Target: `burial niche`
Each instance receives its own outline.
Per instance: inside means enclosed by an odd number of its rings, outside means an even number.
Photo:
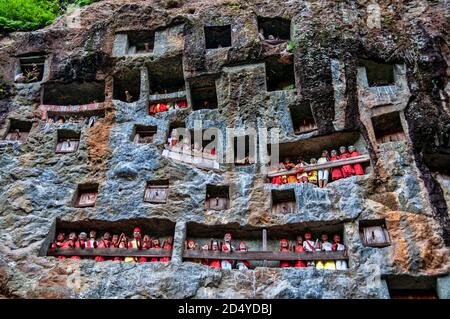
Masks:
[[[284,190],[271,190],[272,200],[272,214],[289,214],[296,213],[297,209],[297,205],[296,200],[295,193],[294,189],[288,189]]]
[[[40,82],[43,79],[45,67],[46,57],[44,54],[34,53],[29,53],[31,54],[22,55],[18,57],[19,61],[19,69],[16,71],[15,82],[24,83]]]
[[[155,135],[157,132],[157,127],[155,126],[135,125],[133,137],[133,142],[135,143],[142,144],[146,144],[153,143]]]
[[[294,63],[290,60],[281,62],[279,57],[272,57],[267,59],[265,63],[267,91],[294,90],[295,88],[295,82]]]
[[[290,107],[290,113],[293,126],[295,134],[299,134],[308,133],[317,130],[318,128],[315,122],[314,116],[313,116],[310,103],[308,102],[304,102]]]
[[[205,204],[207,210],[214,210],[219,211],[229,209],[230,207],[229,186],[207,185],[206,192],[206,199]]]
[[[364,67],[366,71],[367,79],[369,87],[384,86],[395,85],[394,70],[394,65],[386,63],[380,63],[373,61],[362,59],[361,63]]]
[[[206,49],[214,49],[227,47],[231,47],[231,41],[232,43],[231,34],[231,25],[226,25],[222,26],[204,26],[205,40],[205,45]]]
[[[82,208],[89,207],[93,207],[95,206],[98,194],[98,184],[79,184],[76,192],[75,199],[75,207]]]
[[[397,275],[395,276],[389,276],[385,279],[388,287],[389,293],[391,299],[438,299],[437,288],[437,282],[436,277],[420,276]]]
[[[15,120],[16,119],[11,119],[9,125],[9,129],[4,138],[4,140],[11,141],[16,141],[22,143],[26,142],[27,139],[32,127],[33,123],[34,122]]]
[[[256,163],[256,153],[257,141],[255,135],[243,135],[241,136],[237,136],[233,137],[233,143],[234,165],[240,166],[244,166]]]
[[[169,180],[154,180],[156,181],[151,181],[147,182],[147,183],[144,196],[144,201],[150,203],[158,204],[162,204],[167,202],[169,187]]]
[[[148,64],[149,77],[150,93],[151,91],[150,101],[161,100],[160,95],[164,95],[182,92],[185,94],[185,83],[183,71],[182,56],[177,56],[152,62]]]
[[[281,18],[273,18],[257,17],[259,34],[263,36],[264,40],[286,41],[290,40],[290,20]]]
[[[73,82],[64,84],[62,83],[47,83],[43,85],[43,104],[48,105],[80,105],[105,102],[105,85],[104,81],[99,81],[97,82]]]
[[[390,237],[384,219],[377,220],[361,220],[359,223],[359,231],[361,240],[364,246],[380,248],[385,247],[390,245],[391,243]]]
[[[80,140],[80,132],[78,132],[71,130],[58,130],[57,133],[57,143],[55,152],[58,153],[71,153],[76,152],[79,146]]]
[[[133,70],[119,75],[114,77],[114,90],[113,97],[114,99],[129,103],[134,102],[139,100],[140,96],[140,87],[141,83],[140,74],[140,70]]]
[[[384,114],[372,117],[372,124],[377,142],[379,144],[390,142],[404,141],[406,138],[401,121],[399,112],[392,112],[390,113]]]
[[[155,31],[147,31],[144,30],[140,31],[133,31],[121,32],[116,34],[116,44],[118,39],[122,40],[118,42],[126,42],[121,44],[121,45],[125,44],[125,55],[146,54],[152,53],[154,48],[155,36]]]
[[[192,106],[193,110],[210,109],[217,109],[218,105],[216,86],[215,81],[215,77],[210,77],[204,76],[199,78],[198,78],[191,82],[190,87]]]

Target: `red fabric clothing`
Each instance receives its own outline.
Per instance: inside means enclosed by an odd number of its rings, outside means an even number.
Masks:
[[[209,264],[209,266],[217,268],[221,268],[221,261],[219,260],[212,260]]]
[[[306,267],[306,265],[304,261],[299,260],[297,261],[296,261],[294,266],[297,267]],[[294,251],[297,252],[304,252],[305,250],[303,246],[299,245],[295,247]]]
[[[291,262],[289,261],[280,261],[280,268],[292,267],[291,266]],[[281,247],[280,252],[289,252],[291,251],[287,248],[282,248]]]
[[[169,257],[163,257],[159,259],[161,260],[159,261],[164,262],[168,262],[172,259]],[[172,249],[172,245],[171,245],[167,243],[163,245],[163,249]]]
[[[355,173],[353,169],[352,165],[343,165],[342,168],[342,173],[344,178],[349,177],[355,174]],[[351,157],[349,153],[347,151],[339,156],[339,159],[346,159]]]
[[[84,248],[86,243],[84,241],[78,240],[75,243],[75,247],[73,248]],[[71,259],[76,259],[78,260],[82,258],[79,256],[71,256]]]
[[[180,108],[186,108],[187,106],[187,101],[183,100],[184,101],[180,101],[176,102],[176,105]]]
[[[279,185],[283,184],[282,176],[276,176],[272,178],[272,184]]]
[[[151,258],[150,262],[158,262],[158,258],[154,257],[155,258]],[[153,249],[161,249],[161,247],[159,246],[155,246],[157,247],[153,247]]]
[[[353,168],[355,175],[364,175],[364,170],[361,164],[359,163],[353,165]],[[362,155],[359,152],[355,151],[351,153],[350,152],[350,157],[356,157]]]
[[[204,265],[208,266],[209,265],[209,261],[206,259],[202,259],[201,262],[202,265]]]
[[[85,242],[85,248],[96,248],[97,244],[97,242],[92,240],[89,240]]]
[[[337,180],[343,178],[343,173],[341,167],[335,167],[331,169],[332,177],[333,182],[335,180]],[[337,156],[331,156],[330,159],[330,161],[334,161],[339,159],[339,157]]]
[[[110,248],[111,244],[111,242],[106,240],[103,240],[103,239],[99,241],[97,245],[97,248]],[[106,259],[105,257],[101,256],[96,256],[95,259],[97,261],[105,261]]]

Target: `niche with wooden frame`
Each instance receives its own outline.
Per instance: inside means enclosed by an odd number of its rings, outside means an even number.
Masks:
[[[393,112],[384,114],[372,117],[372,124],[376,139],[378,144],[382,144],[384,143],[402,141],[406,140],[406,136],[402,125],[399,112]]]
[[[26,142],[33,125],[33,122],[27,121],[23,121],[19,120],[11,119],[9,123],[9,127],[8,131],[5,136],[4,139],[5,140],[14,142],[15,141],[22,143]]]
[[[67,153],[71,153],[76,152],[79,146],[80,140],[80,132],[75,131],[71,130],[58,130],[57,133],[57,143],[55,151],[55,153],[61,153],[59,154]]]
[[[206,210],[214,210],[219,211],[226,210],[230,208],[229,186],[207,185],[206,191],[206,195],[205,206]]]
[[[79,184],[75,195],[75,207],[79,208],[94,207],[96,203],[98,195],[98,187],[99,185],[94,183],[90,184]]]
[[[156,181],[151,181],[147,182],[144,195],[144,202],[156,204],[163,204],[167,203],[169,192],[169,180],[154,180]]]
[[[155,126],[135,125],[133,137],[133,141],[134,143],[143,144],[149,144],[154,142],[154,138],[157,133],[157,127]]]
[[[287,189],[283,190],[271,190],[272,202],[272,214],[291,214],[297,212],[297,206],[295,193],[295,189]]]
[[[377,219],[375,220],[361,220],[359,223],[359,232],[360,236],[363,246],[370,247],[381,248],[386,247],[391,245],[391,241],[389,233],[387,229],[386,224],[384,219]]]
[[[232,43],[231,30],[231,25],[225,25],[221,26],[204,26],[205,42],[205,49],[216,49],[220,48],[231,47]]]

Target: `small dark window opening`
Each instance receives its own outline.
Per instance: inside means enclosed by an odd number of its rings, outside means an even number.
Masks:
[[[178,55],[177,57],[164,60],[160,60],[156,62],[151,63],[148,65],[150,90],[152,95],[161,94],[166,94],[178,92],[185,91],[185,83],[183,70],[182,57]]]
[[[191,94],[193,106],[193,110],[210,109],[217,109],[218,103],[215,83],[213,80],[208,83],[203,83],[203,85],[193,85],[191,88]]]
[[[265,40],[290,40],[290,25],[291,21],[287,19],[277,18],[270,18],[258,17],[258,29],[261,35],[261,30]]]
[[[35,54],[31,54],[19,57],[20,67],[20,71],[22,76],[21,80],[26,83],[29,83],[42,81],[44,73],[45,66],[46,56],[39,55]]]
[[[102,80],[98,82],[73,82],[65,84],[59,83],[48,83],[44,84],[43,104],[52,105],[81,105],[93,103],[100,103],[105,101],[105,84]]]
[[[367,77],[368,83],[370,87],[380,86],[395,85],[394,72],[394,65],[385,63],[378,63],[373,61],[367,60],[362,60],[362,63],[366,70]]]
[[[288,63],[280,63],[277,58],[273,58],[267,60],[265,64],[266,68],[267,91],[291,90],[295,88],[295,82],[294,65],[292,62]]]
[[[80,141],[80,133],[75,131],[69,130],[58,130],[57,133],[57,138],[56,153],[72,153],[76,151],[78,149]]]
[[[384,219],[378,220],[363,220],[359,222],[359,231],[361,240],[364,246],[380,248],[385,247],[390,245],[391,243],[390,237]]]
[[[15,141],[24,142],[27,140],[29,133],[31,130],[33,123],[31,122],[26,121],[22,121],[11,119],[10,122],[10,126],[8,132],[5,137],[4,139],[10,141]]]
[[[395,276],[389,276],[386,280],[389,291],[390,299],[438,299],[437,288],[436,277],[424,276],[417,276],[419,277],[404,275],[399,275]]]
[[[204,26],[205,38],[205,43],[206,49],[215,49],[225,47],[231,47],[231,25],[226,25],[224,26]]]
[[[97,199],[98,193],[98,184],[80,184],[82,185],[78,185],[78,189],[76,193],[75,207],[81,208],[88,207],[94,207]]]
[[[127,32],[128,42],[128,54],[141,54],[150,53],[153,51],[154,47],[155,36],[155,32],[151,31],[134,31],[132,32]]]
[[[229,186],[225,186],[207,185],[206,194],[206,209],[213,210],[225,210],[230,208],[229,190]]]
[[[285,190],[272,190],[272,214],[288,214],[297,212],[297,207],[295,193],[294,189],[289,189]]]
[[[255,162],[256,152],[256,136],[244,135],[246,136],[240,136],[234,137],[234,164],[240,166],[244,166],[256,163]],[[239,149],[237,148],[239,144]]]
[[[127,103],[138,101],[140,97],[140,87],[141,83],[140,76],[140,70],[135,70],[114,78],[114,91],[113,98],[125,102],[129,102]]]
[[[154,180],[156,181],[151,181],[147,182],[146,188],[144,196],[144,201],[146,202],[158,204],[166,203],[167,202],[169,187],[169,180]]]
[[[155,126],[150,126],[136,125],[135,127],[135,131],[134,135],[133,140],[134,143],[145,144],[153,143],[155,134],[157,133],[157,127]]]
[[[391,113],[383,114],[372,118],[372,123],[378,145],[383,143],[401,141],[406,139],[401,122],[399,112],[393,112]]]
[[[314,119],[309,101],[298,105],[293,106],[290,108],[290,112],[293,126],[295,134],[300,134],[307,133],[318,129]]]

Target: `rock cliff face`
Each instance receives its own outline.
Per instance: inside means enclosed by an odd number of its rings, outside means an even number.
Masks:
[[[450,192],[450,105],[450,68],[449,9],[445,1],[280,1],[189,1],[135,1],[103,0],[57,20],[53,25],[39,31],[11,34],[0,40],[0,137],[5,139],[16,123],[33,123],[25,143],[2,141],[0,147],[0,295],[10,298],[390,298],[389,289],[433,288],[441,298],[449,298]],[[309,184],[272,185],[262,164],[240,166],[223,162],[218,170],[207,170],[161,156],[172,128],[182,125],[188,128],[217,128],[224,135],[224,157],[233,151],[233,140],[229,138],[229,129],[279,129],[280,155],[318,159],[321,150],[352,144],[371,158],[364,175],[334,181],[323,189]],[[246,229],[269,229],[269,246],[276,251],[278,237],[303,233],[305,229],[342,232],[348,253],[349,270],[340,271],[298,268],[257,267],[245,271],[216,269],[182,260],[184,239],[218,237],[219,232],[207,229],[228,229],[245,239]],[[134,224],[150,225],[161,218],[170,224],[175,241],[171,263],[131,263],[65,259],[42,256],[57,229],[90,230],[102,222],[119,222],[128,233]],[[171,84],[183,86],[189,107],[149,115],[149,107],[156,92]],[[290,42],[272,46],[259,38],[258,21],[273,18],[289,21]],[[367,221],[384,221],[392,243],[385,247],[364,246],[359,232]],[[44,56],[42,82],[18,83],[16,76],[25,55]],[[221,211],[205,210],[207,185],[229,185],[230,208]],[[166,204],[153,204],[142,201],[147,181],[169,180],[169,196]],[[215,83],[218,108],[197,110],[194,91],[205,83]],[[209,26],[230,26],[231,45],[212,49],[204,48]],[[297,207],[295,212],[283,214],[272,212],[274,191],[293,190]],[[98,184],[98,196],[95,207],[79,208],[74,205],[80,184]],[[95,123],[46,123],[45,116],[51,114],[101,114]],[[65,154],[54,153],[60,134],[67,131],[80,133],[78,151]],[[295,116],[306,103],[318,129],[297,135]],[[141,30],[154,39],[152,54],[131,52]],[[137,126],[157,127],[152,143],[140,144],[132,142]],[[380,65],[392,66],[391,83],[373,83],[371,76],[388,77]],[[99,102],[97,109],[88,111],[53,106],[95,103]],[[286,82],[291,69],[295,86],[271,90],[271,82]],[[126,89],[135,97],[131,103],[118,96]],[[391,133],[404,137],[395,141],[382,140]],[[259,240],[249,239],[252,245],[260,250]],[[95,96],[91,101],[76,103],[87,96]],[[193,223],[205,233],[196,235]]]

